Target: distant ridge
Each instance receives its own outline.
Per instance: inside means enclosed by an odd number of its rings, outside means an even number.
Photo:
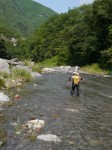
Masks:
[[[51,16],[58,14],[49,8],[42,5],[38,3],[33,0],[0,0],[0,33],[2,32],[1,28],[4,28],[9,29],[16,32],[22,36],[27,36],[33,32],[36,29],[43,23]]]

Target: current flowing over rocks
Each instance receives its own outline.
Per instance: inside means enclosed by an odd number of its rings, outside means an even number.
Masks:
[[[23,150],[31,150],[29,149],[37,150],[37,149],[41,150],[45,149],[56,150],[76,150],[80,149],[83,150],[94,150],[92,149],[104,150],[106,149],[111,150],[111,141],[112,135],[110,134],[112,130],[111,122],[112,120],[112,97],[111,93],[112,93],[111,87],[112,83],[111,78],[108,76],[95,76],[83,73],[79,70],[78,66],[74,67],[68,66],[64,66],[49,68],[43,68],[44,74],[41,75],[35,72],[32,72],[31,68],[29,68],[22,63],[15,59],[11,60],[12,61],[0,60],[0,71],[5,70],[10,73],[9,64],[14,65],[15,68],[23,68],[31,73],[35,80],[22,86],[21,87],[21,83],[16,83],[18,84],[17,88],[14,88],[7,91],[8,97],[2,90],[0,93],[0,100],[1,104],[12,101],[5,107],[0,108],[0,111],[6,115],[7,119],[2,125],[7,132],[7,143],[0,150],[10,150],[14,149]],[[82,75],[84,79],[89,79],[81,81],[80,90],[81,94],[79,98],[70,95],[71,85],[67,86],[66,84],[70,75],[74,70],[79,71]],[[2,141],[0,141],[0,145],[2,145]],[[13,83],[16,81],[12,81]],[[32,143],[31,141],[35,141]]]
[[[64,73],[55,71],[55,72],[46,73],[36,80],[26,84],[22,87],[12,89],[8,91],[9,98],[17,92],[21,97],[19,100],[15,101],[13,105],[3,107],[2,113],[5,113],[7,119],[0,125],[7,131],[7,141],[5,145],[1,147],[1,150],[17,150],[31,150],[29,149],[38,150],[75,150],[107,150],[105,149],[111,150],[112,128],[111,124],[112,120],[112,87],[111,89],[112,82],[111,78],[107,78],[96,76],[95,78],[91,78],[94,76],[82,74],[82,78],[88,78],[88,80],[83,80],[80,85],[80,97],[76,97],[75,94],[72,96],[70,95],[71,85],[67,86],[66,83],[69,77],[70,73]],[[34,127],[40,127],[39,120],[44,124],[39,132],[35,132]]]

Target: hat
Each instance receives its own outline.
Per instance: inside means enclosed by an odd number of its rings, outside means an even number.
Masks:
[[[77,72],[73,72],[73,76],[74,74],[79,75],[79,73]]]

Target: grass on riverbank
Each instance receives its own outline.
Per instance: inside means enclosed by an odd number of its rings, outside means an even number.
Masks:
[[[25,65],[31,68],[33,70],[31,71],[37,72],[41,74],[42,72],[42,68],[44,67],[39,66],[38,63],[31,62],[33,61],[30,59],[26,59],[28,60],[24,60]]]
[[[0,146],[4,145],[6,142],[7,137],[7,133],[1,128],[0,129],[0,141],[2,141],[1,145]]]
[[[81,67],[81,70],[87,73],[94,74],[107,74],[112,73],[112,71],[108,70],[101,69],[99,65],[95,63],[96,64],[88,65],[87,65],[83,67]]]
[[[25,82],[30,81],[32,80],[31,72],[30,74],[28,71],[27,71],[23,69],[14,69],[12,72],[12,78],[17,79],[24,81],[27,81]]]
[[[101,69],[99,65],[100,64],[95,63],[91,65],[87,65],[80,68],[82,69],[79,70],[86,72],[86,73],[95,74],[112,74],[112,70],[105,69]],[[48,59],[40,63],[38,63],[39,66],[48,67],[53,67],[57,66],[57,57],[52,57],[54,58]]]
[[[0,78],[0,90],[3,86],[4,88],[5,82],[4,80]]]

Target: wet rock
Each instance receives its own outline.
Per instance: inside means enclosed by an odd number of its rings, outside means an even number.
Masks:
[[[31,74],[33,78],[37,78],[43,75],[39,74],[41,73],[35,72],[31,72]]]
[[[47,141],[51,142],[49,141],[57,142],[61,142],[61,141],[56,135],[50,134],[42,134],[36,137],[41,140]]]
[[[15,126],[19,125],[18,124],[17,122],[12,122],[14,123],[10,123],[10,125]]]
[[[0,143],[0,148],[2,146],[3,142],[1,140]]]
[[[19,100],[20,99],[20,95],[18,94],[17,93],[14,97],[14,99]]]
[[[10,101],[10,98],[2,92],[0,92],[0,103],[2,103]]]
[[[22,133],[19,131],[14,133],[16,133],[18,135]]]
[[[34,88],[35,87],[39,86],[37,84],[33,84]]]
[[[33,131],[38,132],[43,128],[45,124],[44,120],[33,119],[35,120],[30,120],[25,124],[28,131],[30,130]]]

